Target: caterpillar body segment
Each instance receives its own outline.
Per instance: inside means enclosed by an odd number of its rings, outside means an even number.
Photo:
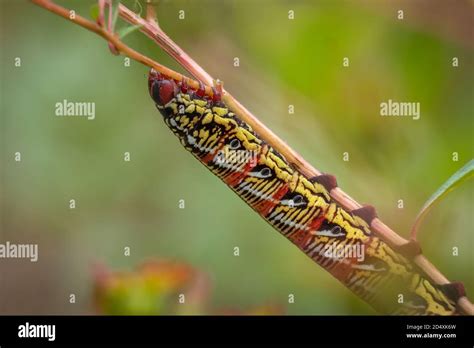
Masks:
[[[219,98],[205,95],[202,88],[196,91],[152,71],[149,76],[149,91],[167,125],[179,139],[183,146],[225,183],[241,198],[270,224],[316,262],[356,294],[374,307],[379,312],[390,314],[452,315],[456,313],[454,296],[447,296],[444,288],[430,282],[412,261],[372,234],[369,224],[376,215],[374,207],[367,206],[352,212],[347,211],[331,198],[329,191],[338,186],[334,176],[325,174],[319,177],[309,179],[297,170],[280,154],[256,134],[249,125],[242,121],[221,102]]]

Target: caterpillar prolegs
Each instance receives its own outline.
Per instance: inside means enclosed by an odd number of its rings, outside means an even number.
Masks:
[[[433,284],[402,250],[396,250],[372,234],[369,225],[376,213],[371,206],[348,212],[330,197],[329,191],[338,185],[332,175],[323,175],[313,178],[307,178],[290,164],[285,158],[258,136],[249,125],[241,120],[225,106],[216,92],[213,97],[204,94],[204,88],[194,90],[182,83],[166,77],[151,70],[148,81],[150,94],[168,126],[179,139],[184,147],[224,182],[261,216],[284,236],[356,294],[382,313],[393,314],[419,314],[450,315],[456,313],[456,299],[463,294],[457,286],[441,286]],[[408,245],[405,251],[409,251],[413,245]]]

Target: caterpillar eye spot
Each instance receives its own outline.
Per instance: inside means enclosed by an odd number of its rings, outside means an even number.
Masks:
[[[241,144],[239,140],[234,138],[234,139],[231,140],[230,144],[229,144],[231,149],[235,150],[239,148]]]
[[[270,177],[271,175],[271,170],[268,168],[263,168],[260,172],[261,176],[265,178]]]
[[[302,204],[303,202],[304,201],[302,196],[300,195],[296,195],[293,199],[294,204],[299,205],[297,204]]]

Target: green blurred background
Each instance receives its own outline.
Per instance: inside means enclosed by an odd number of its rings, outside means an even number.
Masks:
[[[374,314],[373,310],[276,232],[184,150],[164,124],[146,90],[147,67],[132,61],[131,67],[124,67],[124,58],[111,55],[103,39],[28,2],[1,0],[1,94],[2,186],[0,242],[39,243],[39,261],[0,260],[0,314],[83,314],[92,312],[93,265],[99,262],[113,269],[131,269],[144,260],[155,257],[185,262],[208,274],[212,283],[211,306],[244,309],[266,304],[283,305],[287,314]],[[158,7],[159,22],[166,32],[213,76],[224,81],[226,89],[319,170],[337,175],[339,186],[360,202],[374,204],[383,221],[405,237],[425,200],[452,174],[473,157],[473,1],[393,1],[388,4],[372,1],[175,1],[161,1]],[[469,294],[474,294],[472,183],[466,183],[440,203],[429,215],[419,233],[425,255],[450,279],[464,281]],[[55,104],[63,100],[96,102],[96,120],[55,116]],[[421,102],[421,119],[379,116],[379,104],[386,100]],[[136,31],[125,39],[130,46],[172,68],[183,70],[147,38]],[[94,1],[57,1],[89,18]],[[405,20],[397,20],[397,9],[404,9]],[[76,199],[77,209],[69,210],[69,199]],[[131,162],[123,162],[123,153],[131,152]],[[14,57],[21,57],[22,67],[14,67]],[[343,57],[350,57],[350,67],[342,67]],[[22,153],[22,162],[13,161],[17,150]],[[350,162],[342,161],[343,152],[350,152]],[[70,293],[76,294],[76,304],[68,303]],[[185,20],[178,20],[178,10],[185,10]],[[295,20],[288,20],[288,10],[295,10]],[[452,67],[452,57],[459,57],[459,67]],[[295,304],[288,304],[289,293],[295,294]],[[459,152],[459,162],[452,161],[452,152]],[[178,200],[185,199],[185,209],[178,209]],[[240,257],[233,256],[233,247],[240,247]],[[459,257],[452,256],[452,247],[459,247]],[[295,106],[295,114],[288,114],[288,104]],[[124,256],[124,247],[131,247],[131,256]],[[397,208],[399,198],[404,200],[404,209]],[[124,2],[129,8],[135,9],[133,0]],[[234,57],[240,58],[240,67],[234,67]]]

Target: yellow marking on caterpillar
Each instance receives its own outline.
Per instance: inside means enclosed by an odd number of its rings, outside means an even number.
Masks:
[[[334,215],[337,209],[337,205],[335,203],[331,203],[326,213],[326,219],[329,221],[333,221],[334,217]]]
[[[204,124],[208,124],[212,122],[213,120],[213,114],[209,113],[207,114],[203,117],[202,122]]]
[[[174,114],[177,114],[178,112],[177,104],[175,103],[171,103],[166,106],[167,107],[171,108]]]
[[[207,139],[209,136],[209,131],[201,129],[199,132],[199,137],[205,139]]]
[[[220,116],[224,116],[228,113],[228,109],[220,107],[214,107],[213,106],[212,111],[215,113]]]
[[[206,110],[205,108],[198,106],[195,107],[196,112],[200,114],[201,115],[203,115]]]
[[[190,104],[185,110],[186,113],[191,113],[195,111],[195,104]]]
[[[197,106],[202,107],[206,107],[208,103],[206,102],[208,101],[198,99],[194,99],[193,101]]]
[[[177,96],[177,101],[180,103],[184,104],[184,106],[187,106],[191,104],[192,103],[187,95],[179,94]]]

